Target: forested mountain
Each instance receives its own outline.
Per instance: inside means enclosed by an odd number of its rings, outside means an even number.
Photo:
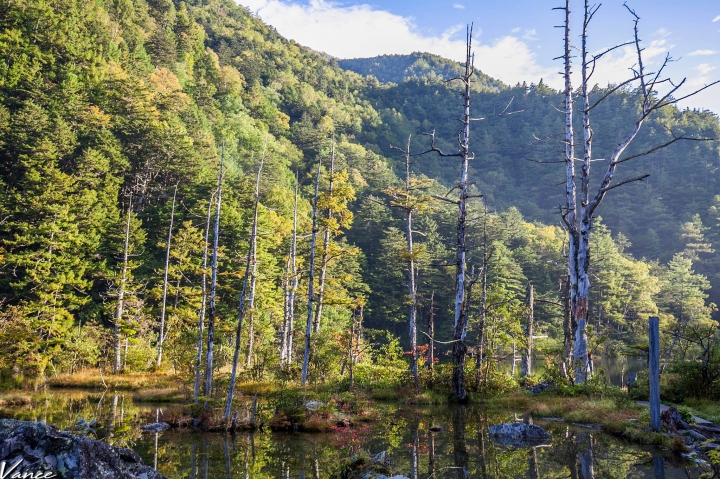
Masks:
[[[313,340],[312,373],[317,379],[344,371],[349,357],[369,363],[398,353],[392,334],[407,338],[407,294],[402,214],[389,205],[403,160],[389,145],[404,145],[411,133],[414,152],[428,149],[426,132],[436,130],[437,147],[452,151],[457,136],[458,86],[443,81],[459,69],[455,63],[428,54],[335,62],[286,39],[232,0],[108,0],[103,2],[12,0],[0,6],[0,50],[6,60],[0,67],[0,368],[27,375],[69,371],[88,366],[110,367],[112,351],[121,348],[122,370],[144,370],[169,364],[181,372],[194,370],[203,282],[211,275],[203,260],[209,221],[214,221],[221,156],[225,167],[219,217],[215,368],[223,369],[231,362],[240,291],[245,277],[254,207],[255,175],[262,160],[253,282],[257,289],[242,331],[243,375],[256,378],[277,370],[288,317],[288,286],[299,277],[294,305],[292,378],[298,376],[306,316],[313,200],[318,160],[322,160],[318,199],[316,272],[323,270],[322,317]],[[561,95],[542,84],[509,87],[478,72],[472,116],[487,117],[472,130],[471,145],[476,154],[470,173],[476,192],[485,195],[470,202],[470,264],[479,268],[484,253],[489,257],[486,337],[489,357],[501,358],[509,344],[520,340],[526,282],[535,284],[537,296],[549,300],[537,310],[539,330],[561,341],[562,319],[557,302],[564,271],[564,232],[557,225],[558,184],[564,177],[557,135],[562,131]],[[714,272],[718,259],[709,244],[720,238],[720,188],[716,176],[720,156],[717,142],[680,141],[667,149],[623,165],[619,176],[650,172],[648,181],[613,192],[602,208],[603,224],[595,230],[593,321],[596,345],[607,339],[614,350],[637,340],[644,326],[637,319],[658,312],[666,323],[708,320],[707,281],[692,268],[720,283]],[[433,301],[438,339],[450,332],[456,206],[430,201],[416,219],[418,280],[422,332]],[[667,108],[645,128],[629,155],[667,141],[671,133],[720,138],[717,115]],[[638,109],[634,91],[615,93],[595,114],[597,152],[610,148]],[[430,154],[416,158],[412,170],[424,183],[423,195],[444,195],[458,178],[458,164]],[[297,275],[291,267],[295,174],[299,176]],[[475,332],[479,311],[472,309],[471,330]],[[356,326],[361,319],[367,329],[360,337]],[[163,364],[157,351],[164,341]]]
[[[563,95],[543,84],[508,87],[479,75],[473,116],[488,118],[473,129],[473,149],[478,159],[471,164],[471,176],[492,210],[502,211],[514,205],[530,220],[551,224],[559,223],[558,205],[563,201],[564,166],[562,162],[563,116],[556,108],[562,110]],[[615,234],[622,233],[629,241],[626,251],[637,257],[666,262],[687,245],[687,233],[682,225],[692,221],[709,239],[720,240],[718,209],[720,198],[720,149],[718,141],[679,141],[668,147],[624,164],[618,174],[623,179],[649,172],[650,176],[642,183],[627,186],[609,195],[599,212],[605,223]],[[366,141],[378,147],[383,154],[391,156],[390,144],[399,145],[412,132],[416,151],[426,151],[428,142],[421,134],[434,130],[443,149],[450,149],[457,134],[457,119],[460,114],[459,85],[443,81],[456,74],[458,66],[430,55],[412,54],[340,61],[340,65],[364,75],[375,74],[396,84],[368,84],[366,96],[384,121]],[[632,145],[628,156],[651,149],[681,135],[697,138],[720,139],[720,125],[717,114],[707,111],[680,110],[671,106],[652,119]],[[627,88],[613,95],[593,111],[595,157],[608,155],[633,122],[639,107],[637,92]],[[452,186],[457,172],[444,160],[427,155],[417,161],[416,170]],[[716,272],[720,256],[702,254],[698,268],[712,278],[715,302],[720,301],[720,278]],[[599,160],[594,170],[596,185],[604,172],[604,163]],[[606,90],[596,86],[590,98],[600,98]],[[575,115],[576,127],[580,132],[580,115]]]

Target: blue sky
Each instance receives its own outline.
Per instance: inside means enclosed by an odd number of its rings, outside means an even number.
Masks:
[[[285,36],[305,45],[341,58],[354,58],[417,51],[426,51],[462,61],[466,23],[474,22],[476,66],[486,73],[507,83],[544,81],[557,88],[561,88],[560,62],[551,60],[562,53],[561,30],[553,27],[562,23],[562,12],[550,10],[562,0],[377,0],[370,2],[355,0],[336,1],[318,0],[238,0]],[[679,96],[720,78],[720,0],[688,0],[684,2],[665,0],[627,0],[641,18],[640,35],[646,49],[644,59],[649,70],[659,65],[669,52],[675,61],[666,70],[675,82],[688,78]],[[623,0],[605,0],[590,27],[590,49],[597,52],[632,38],[632,18],[623,6]],[[601,85],[626,79],[635,60],[632,50],[625,49],[605,58],[598,68],[593,80]],[[682,107],[704,108],[720,114],[720,84],[680,103]],[[573,20],[572,39],[578,46],[583,2],[572,0]]]

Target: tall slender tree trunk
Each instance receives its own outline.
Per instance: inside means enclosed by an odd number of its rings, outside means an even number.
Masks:
[[[245,367],[250,368],[252,361],[252,357],[254,346],[254,340],[255,334],[254,330],[255,314],[254,304],[257,278],[257,263],[256,244],[254,244],[253,247],[253,253],[251,273],[251,284],[248,305],[249,316],[248,333],[248,344],[245,361]],[[256,243],[257,238],[256,235],[253,239]],[[257,223],[257,217],[254,222]]]
[[[259,205],[259,189],[261,174],[264,162],[266,143],[265,144],[257,173],[255,187],[254,215],[252,224],[243,286],[239,301],[238,316],[238,322],[236,330],[234,351],[232,369],[225,408],[224,415],[224,419],[226,423],[230,418],[235,387],[240,348],[242,328],[244,317],[246,313],[246,295],[248,295],[248,284],[250,281],[250,288],[248,301],[251,318],[253,314],[255,286],[256,280],[256,258],[257,236]],[[250,357],[252,345],[252,336],[253,332],[249,330],[250,336],[248,358]]]
[[[525,330],[526,341],[523,350],[521,364],[521,378],[525,378],[531,374],[532,364],[533,343],[534,327],[534,289],[532,284],[528,282],[526,290],[526,302],[527,312]]]
[[[435,335],[434,314],[434,290],[431,294],[431,298],[430,309],[428,315],[428,329],[429,337],[428,362],[428,368],[432,371],[434,371],[434,339]]]
[[[287,350],[286,357],[286,363],[289,367],[292,363],[294,326],[295,306],[295,298],[299,283],[299,276],[297,268],[297,221],[298,199],[298,193],[299,183],[297,173],[296,174],[296,180],[294,196],[293,219],[293,227],[290,260],[291,258],[292,286],[289,291],[288,300],[288,326],[286,332],[286,346]]]
[[[480,379],[482,368],[482,363],[484,359],[485,329],[487,306],[487,272],[489,259],[488,252],[487,223],[487,215],[488,217],[487,204],[484,205],[483,230],[483,257],[481,275],[481,300],[478,331],[476,343],[476,359],[475,364],[476,388],[480,387]]]
[[[323,247],[320,265],[320,274],[318,280],[318,295],[314,321],[313,322],[313,332],[317,333],[320,330],[326,280],[327,267],[329,258],[329,251],[331,231],[328,223],[324,228]],[[335,140],[333,131],[331,150],[331,156],[329,176],[328,197],[328,208],[326,212],[326,220],[329,224],[333,216],[332,201],[334,182],[335,152]]]
[[[290,279],[292,275],[291,268],[291,257],[292,251],[289,252],[286,262],[285,274],[283,280],[283,320],[280,329],[280,335],[281,341],[279,354],[281,367],[285,367],[287,363],[287,343],[288,337],[287,332],[289,328],[289,321],[290,311],[289,307],[290,285]]]
[[[458,401],[465,402],[467,398],[464,369],[467,349],[465,341],[466,337],[468,319],[464,307],[465,298],[466,264],[466,225],[468,190],[468,168],[471,157],[469,150],[470,122],[470,79],[474,71],[473,58],[471,53],[472,31],[472,26],[467,33],[467,45],[465,71],[463,79],[465,85],[464,100],[464,111],[462,123],[464,127],[460,146],[461,172],[459,185],[460,197],[458,202],[459,210],[457,233],[456,273],[456,293],[454,309],[453,348],[452,354],[453,360],[452,387],[454,395]]]
[[[564,305],[563,324],[564,337],[563,352],[562,373],[565,378],[571,378],[570,370],[571,371],[573,348],[574,322],[572,318],[572,310],[571,287],[569,275],[563,285],[563,307]]]
[[[160,322],[160,327],[158,341],[158,352],[156,364],[158,368],[162,365],[163,346],[166,335],[165,329],[165,322],[167,298],[168,280],[172,233],[174,221],[174,217],[176,197],[177,190],[179,183],[175,185],[175,187],[172,204],[170,223],[168,230],[165,264],[163,283],[162,300]]]
[[[118,373],[121,368],[121,348],[120,325],[124,311],[124,299],[126,291],[128,276],[129,244],[132,207],[132,194],[131,192],[127,212],[127,218],[125,226],[125,235],[123,253],[123,265],[121,271],[120,285],[118,291],[118,298],[114,320],[114,339],[113,337],[114,352],[113,373]]]
[[[571,76],[572,61],[571,56],[570,31],[570,1],[566,0],[565,7],[560,8],[565,11],[564,36],[564,71],[563,75],[565,84],[564,94],[565,98],[565,149],[566,183],[565,193],[566,197],[565,209],[563,213],[563,219],[568,232],[568,286],[570,309],[570,316],[568,324],[572,323],[572,318],[576,317],[578,301],[579,270],[578,265],[578,251],[580,244],[580,232],[578,228],[576,194],[574,137],[573,122],[573,104]],[[566,369],[572,363],[572,359],[567,352],[574,342],[568,336],[569,330],[565,327]]]
[[[409,135],[405,152],[405,204],[403,208],[406,215],[406,239],[408,259],[408,268],[407,272],[409,297],[410,301],[409,310],[409,330],[411,353],[411,372],[413,376],[415,392],[419,392],[418,354],[417,349],[417,296],[416,275],[414,257],[413,241],[412,218],[413,211],[415,207],[411,202],[410,146],[411,140],[411,135]]]
[[[590,9],[588,1],[586,0],[582,39],[582,77],[581,94],[583,102],[583,136],[584,140],[582,173],[581,180],[581,209],[580,228],[578,236],[577,263],[577,295],[574,304],[573,313],[577,326],[575,330],[574,347],[575,383],[583,383],[587,378],[588,350],[586,329],[588,317],[589,295],[590,284],[589,275],[590,235],[591,223],[589,182],[590,178],[590,166],[592,155],[592,140],[593,134],[590,124],[590,107],[588,83],[588,65],[587,30],[590,19]]]
[[[311,241],[310,248],[309,270],[308,291],[308,314],[306,326],[305,342],[301,381],[302,387],[306,386],[311,348],[311,337],[313,316],[314,276],[315,250],[316,246],[317,224],[317,209],[319,190],[319,185],[321,170],[321,158],[318,164],[318,169],[315,186],[315,190],[313,204]]]
[[[210,396],[212,391],[214,350],[214,327],[216,315],[216,299],[217,277],[220,215],[221,211],[222,188],[224,159],[224,140],[222,146],[221,160],[218,179],[217,197],[213,238],[213,250],[211,266],[211,282],[208,315],[208,326],[207,349],[205,380],[205,386],[204,390],[205,396]]]
[[[359,306],[359,309],[357,315],[353,311],[353,316],[351,322],[351,331],[349,351],[349,391],[354,390],[354,367],[357,359],[356,344],[359,348],[360,336],[360,332],[362,328],[363,306]]]
[[[212,194],[208,204],[208,209],[206,219],[206,225],[204,239],[203,258],[203,262],[201,280],[201,306],[199,310],[198,329],[198,334],[197,353],[195,365],[195,379],[193,393],[194,403],[198,404],[198,399],[201,379],[204,326],[206,309],[207,287],[207,272],[206,274],[207,265],[209,242],[209,237],[213,200],[214,194]]]

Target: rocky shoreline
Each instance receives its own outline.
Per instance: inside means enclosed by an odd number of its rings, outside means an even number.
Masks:
[[[67,479],[167,479],[163,475],[143,463],[139,455],[130,449],[112,446],[101,441],[59,430],[42,422],[33,422],[10,419],[0,419],[0,468],[4,464],[4,472],[10,477],[19,472],[21,476],[36,479],[62,478]]]

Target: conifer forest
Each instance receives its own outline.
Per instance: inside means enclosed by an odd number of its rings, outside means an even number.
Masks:
[[[570,30],[570,14],[590,21],[596,9],[587,2],[558,1],[557,64],[566,86],[558,91],[541,82],[508,85],[483,73],[483,64],[474,64],[472,26],[468,25],[466,61],[461,64],[429,53],[340,60],[286,39],[246,8],[230,0],[7,0],[0,5],[0,320],[0,374],[3,389],[85,386],[111,388],[126,378],[147,379],[181,390],[184,413],[214,430],[239,429],[238,409],[244,398],[253,403],[250,425],[255,429],[256,406],[273,427],[294,421],[289,410],[306,401],[416,400],[421,404],[478,404],[506,395],[517,400],[537,384],[579,405],[613,396],[619,403],[647,399],[648,377],[644,369],[628,392],[625,366],[621,384],[610,384],[602,362],[648,357],[648,317],[659,317],[661,400],[720,417],[720,206],[720,121],[716,112],[677,107],[679,78],[668,79],[662,62],[644,66],[641,13],[628,7],[622,22],[639,62],[623,84],[597,85],[591,75],[603,65],[590,32]],[[696,87],[720,94],[720,84]],[[710,456],[718,475],[720,456]]]

